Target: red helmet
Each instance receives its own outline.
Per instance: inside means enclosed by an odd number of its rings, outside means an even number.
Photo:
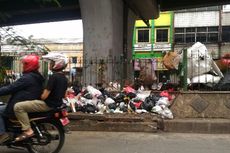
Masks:
[[[39,66],[39,56],[35,55],[27,55],[23,57],[21,61],[23,65],[23,72],[30,72],[36,70],[38,70]]]

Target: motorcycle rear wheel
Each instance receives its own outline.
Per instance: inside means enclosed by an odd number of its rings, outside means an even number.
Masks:
[[[55,120],[44,120],[40,121],[36,121],[36,123],[38,127],[42,133],[43,134],[43,138],[41,138],[38,136],[34,137],[36,138],[31,138],[31,143],[27,148],[29,152],[30,153],[58,153],[61,149],[64,143],[65,139],[65,133],[63,129],[62,125]],[[37,133],[36,135],[38,135]]]

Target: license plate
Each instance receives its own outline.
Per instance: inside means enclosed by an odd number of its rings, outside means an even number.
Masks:
[[[62,118],[60,120],[63,126],[65,126],[70,123],[69,119],[66,117]]]

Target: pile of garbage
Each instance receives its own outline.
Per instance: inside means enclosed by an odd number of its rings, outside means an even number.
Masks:
[[[76,95],[75,94],[73,89],[68,89],[67,96],[65,103],[69,106],[71,112],[76,112],[78,111],[86,113],[104,114],[105,113],[122,113],[126,112],[131,113],[150,113],[159,114],[163,118],[173,119],[173,114],[169,108],[172,103],[175,96],[171,94],[171,90],[166,90],[156,93],[148,91],[137,91],[130,86],[126,86],[122,91],[113,96],[113,95],[103,88],[99,89],[94,88],[94,87],[89,85],[85,88],[83,88],[81,92]]]
[[[196,43],[187,49],[187,80],[188,86],[193,86],[197,84],[203,84],[209,87],[213,88],[217,86],[220,81],[225,77],[216,63],[213,59],[211,54],[208,50],[205,45],[199,42],[196,42]],[[175,51],[173,52],[169,52],[164,56],[163,61],[164,66],[169,70],[173,70],[174,69],[178,70],[179,68],[179,63],[183,62],[183,52],[180,53]]]

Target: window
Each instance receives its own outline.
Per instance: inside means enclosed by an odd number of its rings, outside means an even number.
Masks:
[[[193,28],[185,28],[185,38],[186,42],[185,40],[186,43],[191,43],[195,42],[195,30],[197,29]]]
[[[162,29],[164,28],[160,29],[156,29],[156,42],[169,42],[168,37],[168,29]]]
[[[218,31],[218,27],[208,27],[208,32],[217,32]]]
[[[12,69],[13,59],[13,57],[9,56],[2,56],[1,58],[2,62],[1,60],[2,64],[2,66],[6,67],[8,69]]]
[[[149,37],[150,39],[149,35],[150,37],[150,30],[148,29],[138,29],[137,32],[137,42],[150,42]]]
[[[72,57],[72,63],[77,63],[77,57]]]
[[[190,43],[195,42],[195,34],[186,34],[186,43]]]
[[[222,27],[222,41],[225,42],[230,42],[230,26],[226,26]]]
[[[184,34],[175,34],[175,42],[180,43],[184,43],[185,42],[184,37],[185,39]]]
[[[208,33],[208,42],[218,42],[218,33]]]
[[[185,29],[186,28],[177,28],[176,27],[175,32],[174,38],[175,36],[174,40],[175,38],[175,42],[180,43],[184,43],[185,41],[185,31],[184,33]]]
[[[201,42],[203,43],[218,42],[218,35],[219,37],[218,27],[196,27],[192,28],[175,28],[175,43],[188,43]]]
[[[175,33],[184,33],[184,29],[186,28],[176,28],[175,31]]]
[[[197,32],[207,32],[207,27],[198,27],[197,30]],[[194,30],[194,32],[195,32],[195,31]]]
[[[207,42],[207,27],[198,27],[197,29],[196,38],[196,42]]]
[[[207,38],[206,40],[207,36],[206,33],[197,33],[196,36],[196,42],[207,42]]]
[[[194,32],[195,32],[195,28],[187,28],[185,29],[187,33]]]
[[[217,27],[207,27],[208,32],[207,33],[207,42],[218,42],[219,38],[218,40],[219,34],[219,28]]]

